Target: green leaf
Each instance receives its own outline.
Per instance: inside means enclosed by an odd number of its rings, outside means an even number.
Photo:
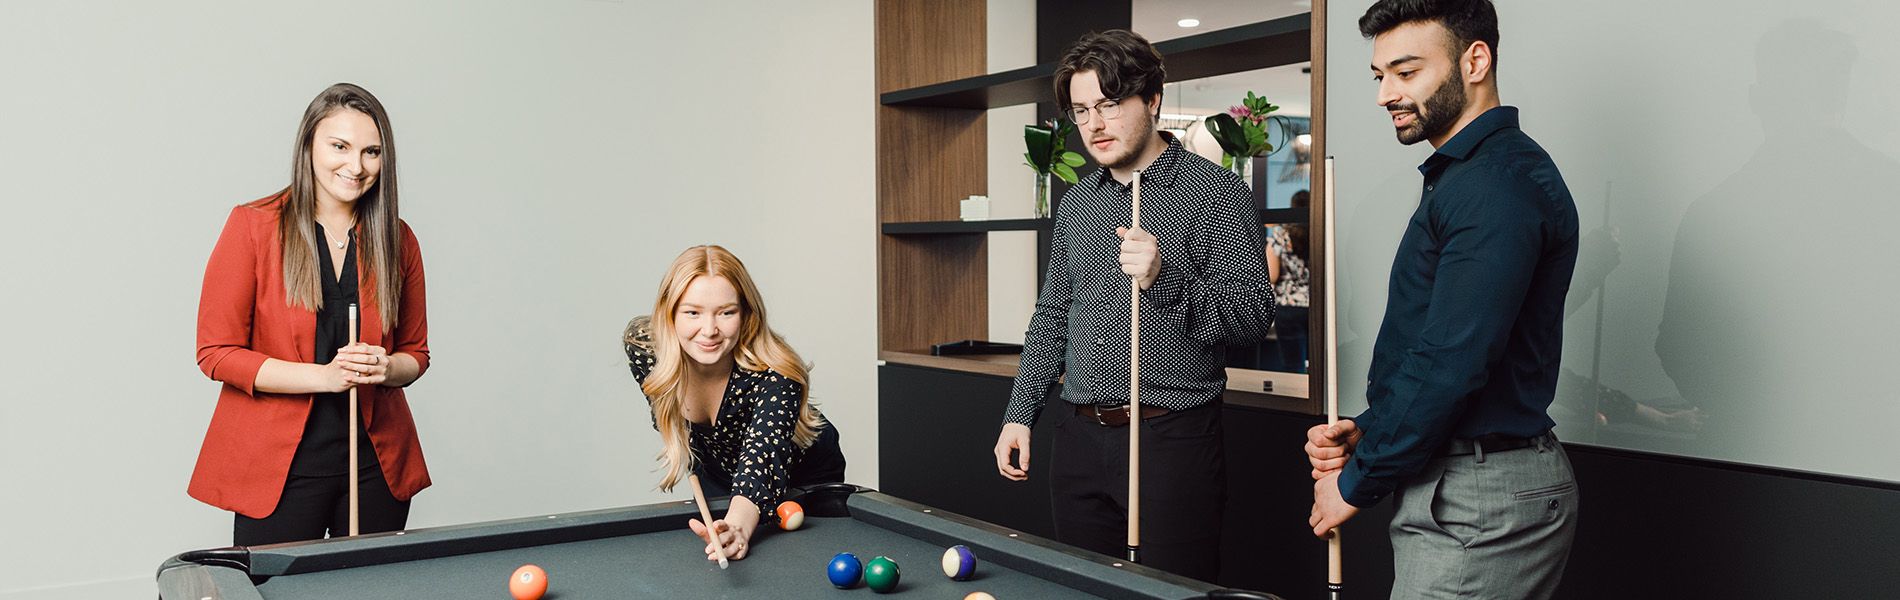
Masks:
[[[1024,153],[1025,160],[1024,164],[1039,174],[1046,172],[1042,169],[1037,167],[1031,158],[1028,152]]]
[[[1251,91],[1249,91],[1246,98],[1243,102],[1243,106],[1247,107],[1254,115],[1263,117],[1279,108],[1267,101],[1266,97],[1258,96]]]
[[[1068,184],[1075,184],[1078,180],[1076,173],[1067,163],[1056,163],[1051,171],[1058,177]]]
[[[1221,164],[1224,169],[1232,169],[1233,165],[1234,155],[1227,153],[1222,153],[1222,160]]]
[[[1241,126],[1231,114],[1221,113],[1206,118],[1204,124],[1226,154],[1237,154],[1245,152],[1247,148],[1246,134]]]
[[[1062,151],[1060,158],[1060,162],[1070,167],[1082,167],[1085,163],[1085,159],[1078,153],[1071,151]]]
[[[1048,129],[1033,125],[1029,125],[1024,128],[1025,143],[1027,148],[1026,156],[1039,173],[1049,171],[1052,155],[1052,132]]]
[[[1270,150],[1271,146],[1268,144],[1266,131],[1262,129],[1247,127],[1245,131],[1247,152],[1243,153],[1249,156],[1256,156]]]

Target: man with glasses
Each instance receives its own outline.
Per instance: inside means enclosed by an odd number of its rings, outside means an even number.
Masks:
[[[1057,540],[1117,557],[1126,549],[1130,277],[1141,290],[1141,547],[1143,564],[1211,582],[1218,575],[1225,474],[1220,413],[1226,378],[1220,350],[1226,344],[1253,344],[1266,337],[1275,309],[1253,195],[1236,175],[1184,149],[1180,141],[1156,129],[1165,75],[1161,57],[1145,39],[1129,31],[1113,30],[1082,37],[1061,59],[1055,74],[1056,96],[1100,167],[1066,192],[1056,208],[1046,276],[1027,334],[1019,372],[994,454],[999,473],[1010,480],[1027,480],[1031,429],[1043,410],[1045,397],[1060,378],[1064,405],[1056,424],[1049,475]],[[1142,228],[1131,230],[1131,181],[1140,172]]]

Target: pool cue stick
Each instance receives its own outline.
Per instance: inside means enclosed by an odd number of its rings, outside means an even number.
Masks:
[[[349,391],[349,436],[348,440],[349,468],[348,501],[349,505],[348,524],[348,534],[353,537],[360,533],[359,520],[359,452],[358,431],[359,425],[358,392],[353,384]],[[358,305],[352,302],[348,308],[349,345],[358,344]]]
[[[1127,406],[1129,414],[1129,435],[1127,561],[1134,563],[1140,563],[1139,545],[1139,430],[1140,426],[1139,373],[1140,288],[1138,276],[1131,277],[1130,354],[1129,402]],[[1140,190],[1141,172],[1135,171],[1131,186],[1131,231],[1140,228]]]
[[[708,534],[709,543],[713,546],[719,567],[723,570],[728,568],[729,562],[723,551],[723,546],[719,541],[719,537],[714,525],[700,482],[696,474],[692,474],[688,477],[697,504]]]
[[[1328,156],[1324,162],[1324,204],[1325,216],[1324,239],[1325,264],[1324,269],[1324,291],[1326,306],[1324,323],[1325,357],[1325,400],[1328,426],[1336,425],[1338,421],[1338,380],[1336,266],[1338,261],[1336,251],[1335,227],[1336,217],[1334,191],[1334,158]],[[1335,527],[1328,539],[1328,586],[1330,600],[1339,600],[1343,592],[1343,557],[1340,528]]]
[[[1591,435],[1593,442],[1597,438],[1599,429],[1595,425],[1605,418],[1602,410],[1603,388],[1600,382],[1600,367],[1605,310],[1607,302],[1607,272],[1604,281],[1598,282],[1593,354],[1590,380],[1593,387],[1594,413],[1591,417],[1592,422]],[[1605,201],[1603,219],[1603,227],[1607,233],[1610,223],[1610,212],[1613,186],[1613,182],[1606,181]]]

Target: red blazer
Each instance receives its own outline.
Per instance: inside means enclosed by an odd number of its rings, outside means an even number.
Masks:
[[[209,260],[201,293],[197,331],[197,364],[205,374],[223,385],[188,488],[189,494],[200,501],[253,518],[267,517],[277,507],[312,404],[313,395],[264,393],[254,389],[257,373],[267,357],[291,362],[312,363],[316,320],[315,312],[288,305],[278,230],[277,195],[233,208]],[[359,389],[359,410],[389,487],[397,499],[406,500],[430,484],[414,422],[402,389],[365,385]],[[412,356],[423,372],[429,368],[423,266],[418,241],[406,223],[402,223],[400,256],[404,285],[397,327],[386,336],[378,310],[374,282],[359,260],[360,341]]]

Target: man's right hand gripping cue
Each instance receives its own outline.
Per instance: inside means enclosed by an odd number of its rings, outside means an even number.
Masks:
[[[1334,425],[1321,424],[1310,428],[1307,434],[1308,439],[1304,448],[1313,467],[1312,476],[1316,481],[1323,478],[1327,475],[1343,469],[1363,434],[1352,420],[1341,419]]]
[[[994,450],[998,471],[1004,478],[1016,481],[1026,481],[1030,463],[1030,427],[1017,423],[1008,423],[1003,426]],[[1020,465],[1012,465],[1010,461],[1011,450],[1018,452]]]

